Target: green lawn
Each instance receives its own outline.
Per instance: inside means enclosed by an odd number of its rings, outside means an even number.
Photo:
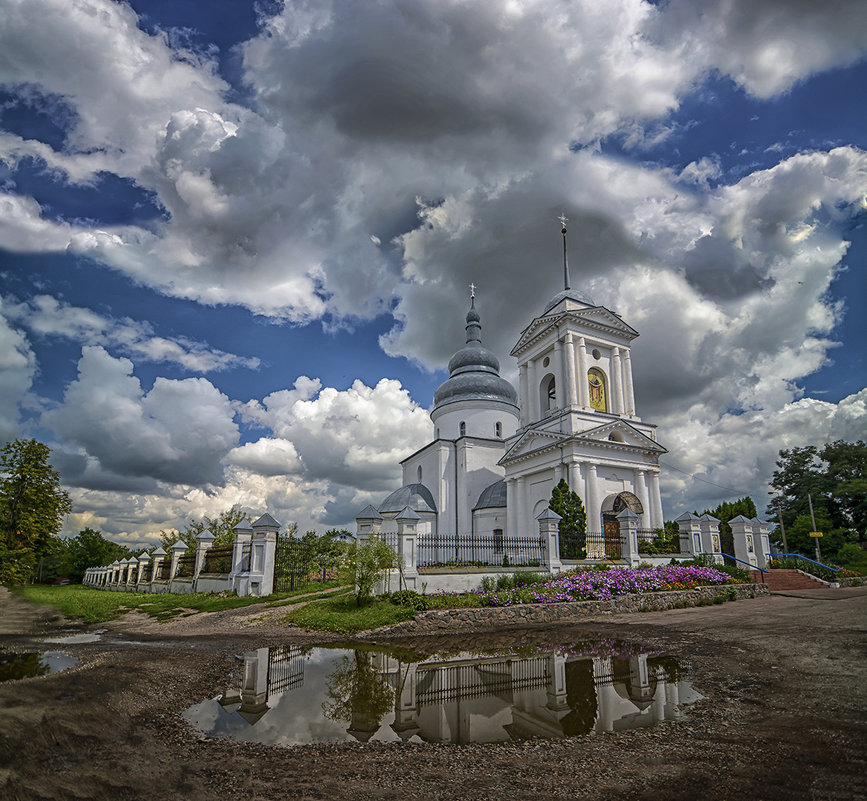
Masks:
[[[413,619],[416,613],[413,609],[394,605],[387,599],[374,599],[360,607],[356,605],[355,594],[348,594],[311,603],[290,612],[282,621],[301,627],[346,634],[350,634]]]
[[[99,623],[114,619],[135,608],[161,621],[182,615],[219,611],[263,603],[269,606],[278,606],[302,595],[312,594],[318,598],[317,591],[339,587],[336,582],[325,584],[317,582],[310,584],[306,589],[272,595],[260,598],[206,593],[184,594],[161,594],[114,592],[98,590],[80,585],[55,586],[35,585],[9,588],[14,592],[29,602],[54,606],[67,617],[80,619],[87,624]]]

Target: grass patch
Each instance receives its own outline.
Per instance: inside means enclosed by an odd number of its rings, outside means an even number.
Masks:
[[[289,613],[282,621],[301,627],[318,630],[349,634],[413,619],[416,612],[410,608],[397,606],[384,599],[375,599],[361,606],[357,606],[354,594],[347,594],[310,603]]]
[[[326,584],[315,582],[304,589],[262,597],[240,597],[228,593],[160,594],[113,592],[77,585],[58,586],[34,585],[9,588],[16,594],[29,602],[53,606],[70,618],[77,618],[88,625],[112,620],[133,609],[137,609],[160,621],[203,612],[215,612],[258,604],[276,605],[289,602],[299,596],[312,593],[319,598],[315,591],[340,586],[336,581]]]

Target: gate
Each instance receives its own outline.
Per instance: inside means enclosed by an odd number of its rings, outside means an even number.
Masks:
[[[293,537],[281,537],[277,539],[274,566],[273,592],[286,592],[305,588],[310,580],[310,575],[314,568],[309,548],[300,540]]]
[[[604,550],[606,558],[620,559],[622,554],[620,531],[620,523],[616,518],[612,518],[607,515],[603,515],[603,528]]]

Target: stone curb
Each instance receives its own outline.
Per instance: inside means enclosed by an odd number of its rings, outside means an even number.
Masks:
[[[702,600],[724,596],[727,601],[732,590],[735,594],[733,600],[751,599],[770,595],[766,584],[701,586],[688,590],[623,595],[604,601],[585,601],[548,604],[523,604],[505,607],[466,608],[422,611],[413,620],[377,629],[377,634],[411,635],[440,633],[470,629],[478,631],[575,621],[601,615],[665,610],[695,605]]]

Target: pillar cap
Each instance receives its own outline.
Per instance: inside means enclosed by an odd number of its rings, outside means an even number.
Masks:
[[[171,550],[176,551],[186,551],[187,547],[186,543],[182,540],[178,540],[171,546]]]
[[[735,522],[738,523],[752,523],[753,521],[743,515],[739,515],[734,517],[729,520],[729,523]]]
[[[252,528],[271,528],[280,529],[281,524],[277,521],[269,514],[266,512],[255,521],[252,524]]]
[[[535,518],[540,521],[549,520],[561,520],[563,517],[549,508],[551,507],[547,507]]]
[[[371,505],[369,504],[355,516],[356,521],[367,520],[384,520],[383,516]]]
[[[205,529],[196,536],[196,540],[201,542],[204,541],[215,541],[216,537],[209,529]]]
[[[720,521],[719,519],[709,514],[705,513],[705,514],[701,515],[699,519],[705,521],[710,521],[719,523]]]
[[[615,516],[619,520],[635,520],[639,519],[639,515],[627,507]]]
[[[422,518],[413,510],[408,506],[407,506],[397,515],[396,520],[399,521],[417,521]]]
[[[675,522],[681,522],[700,521],[701,518],[691,513],[685,513],[676,518]]]
[[[161,547],[163,546],[159,546],[153,553],[152,555],[155,556],[164,556],[166,555],[166,551]]]

